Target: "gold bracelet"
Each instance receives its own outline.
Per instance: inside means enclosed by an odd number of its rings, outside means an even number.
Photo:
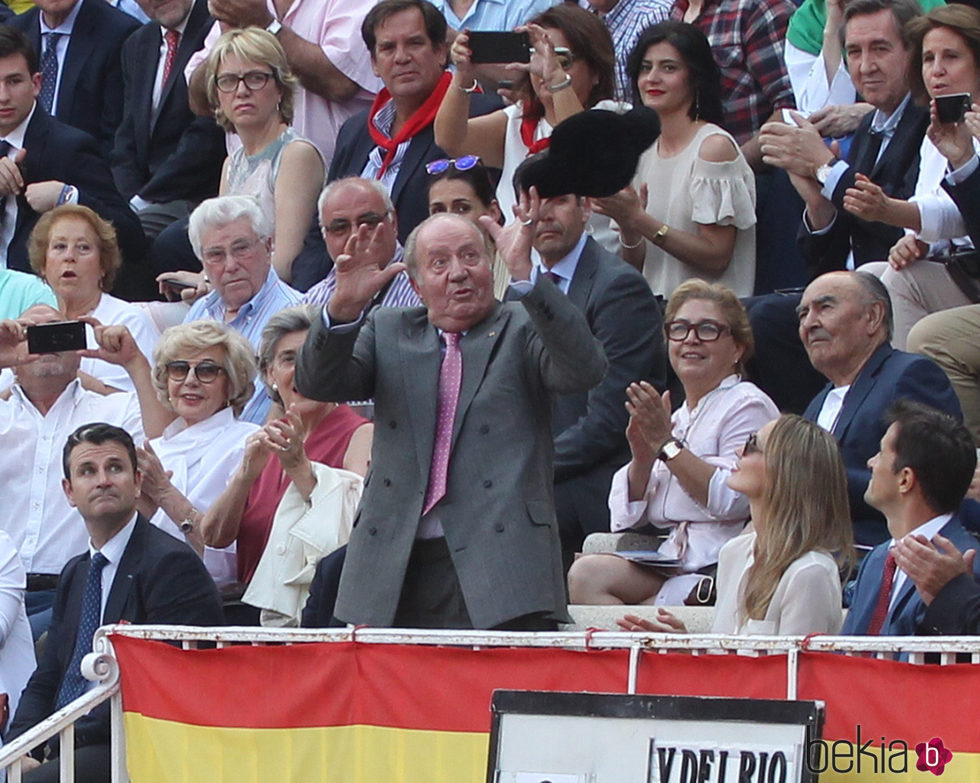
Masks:
[[[634,249],[638,247],[644,243],[644,238],[641,234],[639,239],[633,244],[627,244],[623,239],[622,233],[620,233],[618,237],[619,244],[626,249]]]
[[[666,224],[662,224],[661,228],[656,232],[652,238],[652,241],[656,244],[660,244],[667,235],[670,227]]]

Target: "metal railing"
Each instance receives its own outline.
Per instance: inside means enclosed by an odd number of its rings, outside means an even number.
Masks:
[[[543,647],[567,649],[628,649],[630,653],[623,693],[635,693],[638,667],[642,654],[685,652],[694,655],[725,654],[757,655],[787,654],[786,699],[796,699],[799,652],[816,651],[890,659],[900,658],[914,664],[935,663],[942,665],[963,662],[980,663],[980,637],[935,637],[741,636],[706,634],[662,634],[603,631],[532,633],[449,630],[419,630],[360,628],[330,629],[296,629],[237,627],[144,626],[127,624],[100,627],[95,635],[93,650],[82,662],[83,674],[98,685],[0,750],[0,774],[8,769],[8,783],[21,783],[21,761],[24,754],[58,734],[63,748],[74,746],[74,722],[110,698],[112,783],[127,783],[118,664],[114,656],[109,634],[180,644],[185,649],[195,649],[202,644],[221,648],[233,645],[287,645],[314,642],[355,642],[369,644],[409,644],[472,647]],[[74,782],[73,759],[70,753],[60,755],[60,780],[64,783]]]

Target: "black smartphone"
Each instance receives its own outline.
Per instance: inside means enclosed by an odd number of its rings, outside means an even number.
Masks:
[[[958,122],[963,120],[966,111],[970,109],[972,103],[972,99],[969,93],[954,94],[938,96],[935,97],[937,113],[939,122],[945,124]]]
[[[197,288],[197,284],[183,281],[178,279],[168,278],[162,278],[161,281],[164,285],[171,287],[178,290],[183,289]]]
[[[530,62],[531,47],[528,33],[484,31],[471,31],[469,35],[469,40],[468,44],[471,51],[471,62],[475,64],[496,63],[509,63],[513,62],[526,63]]]
[[[31,326],[27,326],[28,353],[33,354],[44,354],[85,349],[87,345],[86,339],[85,324],[80,321],[67,321]]]

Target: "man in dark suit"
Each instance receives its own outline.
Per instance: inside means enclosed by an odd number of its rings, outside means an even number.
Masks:
[[[565,590],[553,498],[553,446],[549,413],[554,395],[587,391],[604,377],[607,361],[580,311],[543,275],[531,284],[530,245],[537,204],[504,230],[489,220],[513,280],[523,295],[520,302],[495,302],[490,254],[480,229],[464,217],[443,213],[427,219],[409,236],[405,255],[409,274],[425,308],[376,308],[364,319],[363,312],[377,292],[406,265],[380,262],[369,252],[373,234],[363,225],[336,261],[337,287],[324,313],[311,330],[297,360],[296,385],[306,397],[323,400],[374,398],[376,426],[372,468],[346,555],[335,613],[343,621],[380,626],[547,629],[566,618]]]
[[[41,59],[52,64],[42,69],[57,82],[48,87],[42,103],[48,112],[67,124],[87,132],[97,139],[104,155],[108,156],[112,149],[116,130],[121,120],[123,104],[123,85],[120,53],[123,42],[140,24],[130,16],[99,0],[38,0],[37,5],[9,22],[25,33]]]
[[[368,14],[362,27],[362,35],[370,53],[375,72],[385,85],[370,110],[353,116],[341,128],[328,174],[328,182],[348,175],[379,179],[388,187],[398,215],[400,242],[404,243],[410,232],[428,215],[426,162],[448,156],[435,144],[432,122],[441,99],[449,86],[450,74],[444,71],[447,53],[447,25],[444,17],[432,4],[421,0],[381,0]],[[501,104],[495,96],[475,95],[471,103],[471,115],[482,115],[499,108]],[[429,43],[423,47],[413,46],[412,42],[423,39]]]
[[[53,620],[41,661],[24,692],[10,728],[11,737],[18,736],[85,692],[88,686],[78,668],[84,655],[92,650],[92,634],[99,625],[123,621],[142,624],[220,625],[223,619],[218,592],[199,556],[184,543],[152,526],[136,509],[142,480],[132,439],[125,430],[103,423],[85,424],[70,435],[63,450],[64,490],[71,504],[78,509],[90,536],[89,551],[70,560],[59,577]],[[106,702],[75,725],[75,781],[107,783],[109,779],[109,710]],[[52,759],[33,767],[24,777],[25,783],[45,783],[59,780],[59,761]],[[58,754],[59,748],[48,744],[49,753]]]
[[[962,526],[956,515],[972,479],[977,461],[971,435],[956,419],[927,405],[900,400],[890,407],[886,419],[888,427],[880,442],[880,450],[869,461],[871,476],[865,494],[866,501],[885,515],[891,539],[878,546],[862,561],[842,634],[913,635],[920,631],[926,608],[913,580],[900,567],[892,549],[907,537],[919,537],[926,542],[939,534],[958,550],[974,549],[978,542]]]
[[[885,432],[884,413],[895,400],[904,398],[926,403],[960,420],[962,416],[959,404],[946,376],[935,363],[924,357],[892,349],[889,344],[892,320],[890,299],[879,279],[867,273],[838,271],[821,275],[807,287],[798,310],[800,338],[814,368],[831,382],[808,405],[804,416],[832,432],[839,443],[847,470],[850,506],[857,544],[875,546],[888,538],[882,513],[865,502],[865,492],[870,475],[867,462],[874,455]]]
[[[844,43],[850,74],[860,94],[875,107],[861,122],[853,137],[848,161],[838,160],[812,124],[799,117],[799,127],[775,122],[765,125],[760,136],[765,163],[785,169],[806,206],[797,237],[812,278],[827,271],[856,268],[862,263],[887,259],[889,249],[903,234],[902,229],[857,217],[844,209],[844,195],[858,180],[869,178],[892,197],[905,199],[913,194],[919,171],[919,150],[929,119],[927,109],[911,104],[907,74],[913,51],[905,31],[905,24],[921,12],[914,0],[863,0],[848,4],[845,14]],[[753,299],[748,308],[756,340],[756,357],[750,368],[754,377],[782,409],[800,410],[820,381],[810,373],[795,331],[794,310],[800,299],[795,295],[771,294]]]
[[[628,418],[625,406],[627,386],[644,379],[662,390],[667,379],[662,315],[648,284],[638,271],[602,248],[584,230],[592,212],[586,199],[572,194],[542,199],[533,244],[542,264],[535,267],[533,277],[548,275],[585,316],[593,335],[601,342],[610,366],[602,382],[589,390],[556,397],[551,423],[555,441],[555,502],[565,566],[569,567],[586,534],[609,531],[608,495],[613,474],[631,458],[625,434]],[[526,190],[537,184],[532,177],[521,177],[522,188]]]
[[[126,263],[115,290],[125,295],[135,266],[141,258],[145,240],[138,220],[116,189],[107,164],[90,136],[47,115],[36,101],[41,85],[37,56],[24,34],[10,26],[0,26],[0,78],[8,87],[0,96],[0,136],[6,144],[0,159],[0,194],[3,198],[0,250],[9,268],[30,272],[27,250],[28,238],[40,215],[62,203],[78,203],[91,208],[115,226]]]
[[[135,209],[148,237],[153,238],[168,224],[189,214],[197,203],[217,194],[222,163],[225,157],[225,135],[212,117],[197,117],[190,111],[184,69],[192,54],[201,48],[213,21],[208,13],[206,0],[176,0],[162,5],[144,1],[143,7],[153,20],[132,34],[123,45],[122,54],[124,89],[122,121],[116,134],[111,163],[114,178],[119,190]]]

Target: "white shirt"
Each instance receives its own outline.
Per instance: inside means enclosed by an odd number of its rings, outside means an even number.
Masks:
[[[966,233],[966,227],[959,209],[951,197],[941,186],[941,181],[948,169],[948,161],[939,151],[926,135],[920,147],[920,159],[919,174],[914,194],[909,200],[917,205],[920,214],[921,228],[917,236],[925,242],[932,243],[956,239],[956,243],[971,247],[972,243]],[[973,138],[974,152],[980,151],[980,141]],[[931,253],[941,250],[943,246],[929,248]],[[913,233],[909,228],[905,233]]]
[[[26,574],[13,543],[7,534],[0,529],[0,693],[8,693],[10,716],[15,714],[20,696],[36,666],[33,641],[24,605]]]
[[[15,195],[8,195],[3,198],[3,215],[2,230],[0,230],[0,252],[2,252],[2,266],[7,267],[7,257],[9,246],[15,232],[18,213],[17,199]],[[11,146],[7,153],[7,157],[14,158],[23,149],[26,130],[32,118],[37,106],[35,102],[26,118],[12,131],[4,138]]]
[[[62,488],[62,450],[68,435],[83,424],[102,421],[122,427],[139,443],[145,439],[136,394],[122,393],[104,396],[82,389],[78,380],[73,380],[44,417],[16,383],[8,400],[0,400],[0,486],[7,488],[0,509],[0,528],[9,534],[27,571],[31,573],[58,574],[70,558],[85,551],[88,539],[86,528],[78,512],[69,505]]]
[[[831,82],[827,81],[825,61],[822,52],[816,56],[800,49],[786,40],[784,51],[784,58],[799,112],[806,116],[828,105],[844,105],[854,103],[857,97],[855,88],[842,58]]]
[[[609,500],[611,531],[618,532],[649,523],[658,527],[671,526],[672,532],[660,551],[672,555],[678,555],[677,534],[682,523],[686,528],[687,544],[681,567],[681,571],[694,571],[716,562],[721,546],[740,531],[749,514],[748,498],[728,487],[726,482],[736,461],[736,450],[745,444],[748,436],[779,416],[779,412],[772,400],[752,383],[739,380],[737,375],[730,375],[691,410],[686,402],[671,416],[673,435],[685,442],[691,453],[717,468],[709,481],[708,502],[705,507],[687,493],[662,460],[655,462],[643,500],[629,502],[628,477],[629,463],[613,476]]]
[[[125,325],[132,335],[138,347],[152,367],[154,349],[158,338],[157,333],[144,310],[130,303],[103,292],[97,306],[88,314],[104,325]],[[100,359],[83,358],[79,369],[108,385],[126,392],[135,391],[132,380],[123,367]],[[86,325],[87,347],[93,349],[98,347],[94,335],[94,329]]]
[[[257,425],[236,420],[231,408],[225,408],[191,427],[183,418],[178,418],[165,429],[161,437],[151,440],[150,444],[165,469],[173,472],[171,482],[177,490],[184,494],[197,510],[205,512],[224,490],[241,463],[247,437],[259,429]],[[203,562],[218,585],[237,581],[237,558],[235,543],[224,549],[205,548]],[[172,520],[161,508],[150,519],[153,524],[178,539],[185,540],[185,535],[179,529],[180,520]]]
[[[906,535],[913,536],[921,536],[930,542],[952,518],[952,513],[947,513],[933,518],[912,530]],[[900,568],[896,567],[893,578],[893,583],[889,605],[890,612],[908,577],[906,573]],[[889,545],[889,550],[896,545],[897,540],[893,538]]]
[[[851,385],[849,385],[832,388],[826,396],[819,412],[816,423],[822,428],[827,431],[833,433],[842,408],[844,399]]]
[[[88,545],[90,558],[99,552],[105,557],[108,562],[103,568],[101,574],[101,596],[100,623],[105,611],[107,601],[123,555],[132,535],[138,514],[134,511],[131,519],[124,527],[105,543],[101,549],[96,549],[90,539]]]
[[[159,107],[163,89],[163,74],[167,56],[168,48],[165,35],[166,36],[168,29],[161,26],[160,31],[161,44],[158,53],[158,63],[154,79],[151,104],[154,111]],[[178,49],[183,39],[184,32],[188,23],[191,11],[189,11],[187,16],[174,29],[179,35],[177,43]]]
[[[57,79],[55,85],[50,114],[55,117],[58,106],[58,95],[65,61],[74,24],[82,5],[82,0],[78,0],[61,24],[54,28],[49,27],[45,21],[43,13],[39,14],[41,38],[40,50],[38,52],[39,64],[47,47],[46,34],[54,32],[62,34],[56,45],[57,67]]]

